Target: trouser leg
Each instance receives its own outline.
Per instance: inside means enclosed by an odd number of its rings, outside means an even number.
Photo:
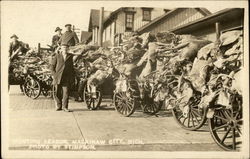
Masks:
[[[63,94],[62,103],[62,107],[68,109],[68,105],[69,95],[69,87],[67,86],[62,86]]]
[[[56,108],[61,109],[62,107],[62,92],[63,94],[62,90],[62,86],[60,85],[55,85],[55,89],[54,98],[56,106]]]

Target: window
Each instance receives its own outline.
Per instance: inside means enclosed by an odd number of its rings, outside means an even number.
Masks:
[[[143,21],[151,21],[151,10],[147,9],[144,9],[142,10],[143,14]]]
[[[126,13],[126,18],[125,16],[126,19],[125,24],[126,26],[125,31],[133,31],[133,27],[134,23],[133,20],[134,22],[134,14],[132,13]]]

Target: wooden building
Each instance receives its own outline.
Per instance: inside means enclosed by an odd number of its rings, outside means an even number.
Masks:
[[[147,8],[143,7],[139,8],[131,7],[124,7],[118,9],[110,14],[110,16],[104,21],[103,40],[103,44],[104,46],[108,46],[117,44],[120,37],[121,39],[120,34],[127,32],[131,32],[135,31],[139,28],[149,23],[153,20],[169,11],[165,9],[161,8]]]
[[[81,36],[80,41],[81,43],[88,44],[92,39],[92,32],[82,31],[81,32]]]
[[[207,9],[203,8],[178,8],[172,10],[157,18],[149,23],[145,25],[140,28],[136,31],[140,33],[138,34],[142,34],[146,32],[150,32],[154,34],[155,33],[159,32],[168,31],[177,27],[179,27],[188,23],[207,16],[211,14]]]
[[[143,7],[139,8],[131,7],[123,7],[113,11],[115,12],[104,11],[103,37],[103,46],[109,46],[114,45],[122,33],[126,32],[130,32],[134,31],[158,17],[164,14],[170,10],[159,8],[147,8]],[[100,11],[98,10],[93,10],[92,8],[90,15],[89,28],[88,32],[92,32],[92,35],[91,40],[89,43],[93,45],[97,45],[98,40],[99,22],[99,18]]]
[[[92,34],[92,36],[88,38],[92,38],[90,39],[92,40],[86,39],[91,42],[88,42],[93,45],[97,45],[98,41],[99,24],[100,15],[100,11],[95,9],[91,9],[90,13],[90,17],[89,22],[88,32],[91,32]],[[104,11],[104,21],[108,18],[111,13],[110,11]]]
[[[203,18],[208,16],[212,14],[206,9],[202,8],[179,8],[170,10],[161,8],[148,8],[142,7],[138,8],[134,7],[122,7],[112,12],[104,11],[104,15],[102,39],[103,46],[113,46],[119,44],[122,38],[123,33],[128,32],[137,32],[140,34],[147,32],[155,33],[159,32],[172,30],[180,27],[202,18]],[[97,45],[98,40],[99,24],[99,18],[100,10],[91,10],[90,16],[89,27],[88,32],[92,32],[92,36],[86,40],[92,45]]]
[[[223,32],[234,29],[242,29],[244,25],[244,9],[242,8],[229,8],[231,9],[226,9],[222,10],[210,15],[196,20],[183,25],[169,30],[177,34],[191,34],[195,36],[202,37],[212,41],[216,41],[216,36],[215,23],[218,22],[220,27],[219,27],[222,33]]]

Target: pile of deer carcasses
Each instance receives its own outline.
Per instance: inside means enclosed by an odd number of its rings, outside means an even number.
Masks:
[[[243,56],[243,39],[241,30],[235,30],[223,33],[220,37],[220,39],[213,42],[190,35],[176,35],[170,32],[162,32],[155,35],[148,33],[140,35],[133,33],[128,33],[123,36],[122,42],[119,47],[106,48],[90,46],[79,46],[74,49],[82,54],[80,59],[84,59],[85,66],[88,66],[90,74],[88,80],[88,84],[97,86],[101,84],[109,77],[116,78],[123,77],[136,79],[138,83],[150,84],[153,89],[158,89],[157,93],[154,99],[156,101],[164,101],[168,105],[174,106],[177,102],[182,110],[187,106],[191,98],[196,97],[202,98],[199,107],[208,106],[215,97],[218,97],[217,103],[228,105],[229,101],[229,92],[236,91],[240,94],[241,92],[238,80],[239,80]],[[228,89],[221,89],[222,86]],[[78,71],[83,69],[79,67]]]
[[[137,63],[144,54],[146,51],[142,46],[142,39],[140,38],[136,35],[129,34],[123,39],[123,43],[119,47],[105,48],[99,48],[99,49],[89,53],[84,57],[89,63],[91,75],[88,79],[88,84],[97,86],[103,83],[105,79],[109,77],[116,78],[118,78],[120,74],[123,74],[130,77],[133,71],[137,66],[138,68]]]
[[[222,34],[219,40],[213,43],[190,36],[179,36],[181,43],[173,47],[178,48],[173,50],[175,57],[170,54],[171,58],[163,66],[161,77],[159,82],[163,83],[158,95],[159,97],[155,100],[161,100],[165,99],[167,104],[173,106],[178,105],[183,111],[188,104],[189,104],[191,99],[200,98],[199,107],[206,107],[216,102],[216,104],[225,106],[230,108],[230,96],[233,92],[241,95],[240,77],[243,58],[243,39],[241,30],[237,30],[235,31],[229,31]]]
[[[51,53],[47,52],[43,52],[43,51],[39,53],[38,52],[37,50],[29,50],[26,54],[18,56],[17,59],[13,59],[10,63],[10,68],[9,75],[12,79],[9,80],[19,81],[24,80],[25,74],[29,73],[36,74],[42,74],[50,76],[50,68],[49,70],[50,63],[49,65]]]
[[[209,74],[209,78],[206,81],[203,87],[198,85],[202,90],[202,97],[201,101],[199,105],[201,107],[205,107],[215,103],[218,105],[222,105],[227,107],[225,108],[230,108],[232,105],[231,100],[232,94],[236,94],[242,96],[242,78],[243,56],[243,32],[240,30],[235,30],[233,31],[229,31],[222,34],[219,41],[217,43],[213,43],[205,47],[198,52],[197,62],[204,60],[209,61],[208,63],[209,67],[206,73],[207,77]]]

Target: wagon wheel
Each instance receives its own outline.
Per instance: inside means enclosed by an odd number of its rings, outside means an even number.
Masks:
[[[133,97],[131,93],[127,92],[119,92],[114,94],[114,104],[116,111],[117,111],[121,114],[126,117],[128,117],[134,113],[136,106],[136,101],[134,97]]]
[[[24,84],[22,84],[24,83],[20,84],[20,89],[23,94],[25,94],[24,89]]]
[[[53,80],[51,76],[48,80],[48,82],[46,82],[46,86],[48,94],[47,96],[50,98],[53,98],[54,96],[55,91],[55,87],[52,82],[53,82]]]
[[[83,93],[84,101],[86,104],[88,109],[91,110],[95,110],[99,108],[102,100],[102,94],[100,90],[98,88],[94,95],[93,93],[92,93],[88,91],[87,85],[85,85]]]
[[[157,113],[161,110],[163,103],[163,101],[154,101],[154,98],[151,98],[147,96],[146,95],[144,100],[143,98],[143,101],[141,105],[142,109],[144,113],[152,115]]]
[[[52,85],[51,88],[50,96],[51,95],[50,97],[54,99],[56,95],[56,89],[55,85]]]
[[[49,96],[49,90],[43,87],[41,91],[41,92],[45,97]]]
[[[41,90],[42,94],[46,97],[53,98],[53,88],[42,88],[42,92]]]
[[[241,135],[242,137],[242,123],[243,125],[242,118],[242,109],[241,102],[239,102],[238,106],[227,109],[220,107],[221,108],[215,110],[214,117],[208,120],[209,128],[211,134],[214,140],[219,146],[225,150],[229,151],[232,150],[238,150],[241,148],[242,140]]]
[[[48,97],[53,98],[55,93],[55,86],[53,85],[51,85],[49,90],[48,93]]]
[[[54,86],[50,86],[44,85],[46,86],[42,87],[41,93],[46,97],[53,98]]]
[[[41,86],[38,80],[35,79],[31,77],[27,77],[25,80],[24,87],[24,91],[25,95],[33,99],[34,99],[38,98],[41,92]]]
[[[203,126],[206,121],[206,116],[207,108],[200,108],[198,105],[198,104],[200,100],[191,99],[192,101],[191,103],[186,106],[187,110],[186,115],[184,115],[182,110],[177,106],[176,106],[172,109],[172,113],[174,118],[181,127],[187,130],[192,130],[190,131],[196,130]]]

